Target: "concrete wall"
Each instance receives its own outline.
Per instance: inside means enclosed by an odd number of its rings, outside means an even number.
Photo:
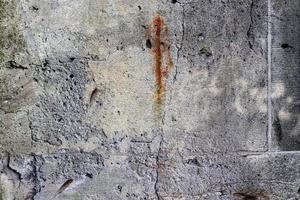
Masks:
[[[300,0],[125,0],[0,0],[0,171],[0,200],[47,200],[51,199],[84,200],[140,200],[155,199],[159,200],[230,199],[284,199],[295,200],[300,198],[300,81],[299,76],[300,62]]]

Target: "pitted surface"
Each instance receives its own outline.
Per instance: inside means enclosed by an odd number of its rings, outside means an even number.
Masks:
[[[0,200],[28,199],[41,200],[49,199],[122,200],[180,200],[209,199],[213,200],[250,199],[299,199],[300,176],[299,115],[299,69],[299,16],[300,6],[298,0],[165,0],[161,1],[89,0],[0,0],[0,156]]]

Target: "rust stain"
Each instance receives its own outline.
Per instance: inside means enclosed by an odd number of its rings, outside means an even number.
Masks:
[[[153,56],[154,71],[156,91],[154,96],[157,107],[160,111],[161,106],[164,102],[166,90],[166,81],[168,77],[169,72],[173,67],[173,63],[171,55],[169,36],[169,32],[164,20],[159,14],[154,16],[146,35],[147,39],[146,42],[146,46],[151,49],[151,52]]]

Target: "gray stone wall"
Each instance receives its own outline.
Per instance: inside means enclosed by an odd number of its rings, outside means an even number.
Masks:
[[[300,49],[300,0],[292,0],[84,0],[0,0],[0,200],[48,200],[52,199],[83,200],[152,200],[192,200],[197,199],[226,200],[233,199],[296,200],[300,198],[300,95],[299,91]]]

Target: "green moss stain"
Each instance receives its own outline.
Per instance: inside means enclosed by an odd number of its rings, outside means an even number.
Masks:
[[[15,60],[17,55],[24,52],[26,46],[24,38],[19,30],[19,26],[20,22],[15,0],[0,0],[0,107],[2,111],[9,112],[16,112],[20,106],[15,103],[17,101],[13,101],[17,96],[19,92],[19,89],[15,87],[12,87],[12,82],[11,77],[18,73],[15,72],[17,71],[2,69],[10,63]]]
[[[18,25],[19,21],[18,22],[17,16],[16,5],[14,0],[0,0],[0,63],[2,64],[4,61],[9,60],[13,60],[15,56],[18,52],[23,51],[26,45],[23,37],[20,33],[18,29]]]

